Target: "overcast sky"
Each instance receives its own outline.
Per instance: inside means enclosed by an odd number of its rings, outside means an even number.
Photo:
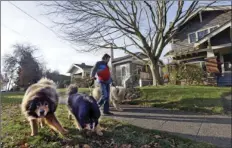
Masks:
[[[73,63],[84,63],[92,65],[97,61],[101,59],[102,54],[109,51],[104,50],[98,53],[79,53],[76,51],[66,42],[57,37],[54,33],[22,12],[6,1],[1,1],[1,56],[7,53],[12,53],[12,45],[16,43],[29,43],[38,47],[41,51],[39,55],[43,57],[43,59],[46,63],[46,67],[55,70],[57,70],[64,75]],[[53,25],[51,21],[46,16],[42,15],[43,11],[41,7],[38,7],[38,2],[32,1],[11,1],[16,5],[41,22],[46,25],[50,27]],[[123,56],[125,54],[121,51],[115,51],[115,57]],[[167,46],[162,55],[170,50],[170,46]]]

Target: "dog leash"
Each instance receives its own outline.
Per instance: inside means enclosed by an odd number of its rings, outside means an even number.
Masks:
[[[89,81],[92,81],[89,83],[89,91],[90,91],[90,95],[92,95],[92,86],[94,85],[94,80],[93,79],[89,79]],[[118,94],[119,89],[113,84],[113,80],[111,84],[116,90]],[[113,84],[113,85],[112,84]]]
[[[88,87],[90,92],[89,95],[92,95],[92,87],[94,83],[95,82],[92,82],[94,80],[90,79],[86,81],[91,81],[89,84],[88,82]]]

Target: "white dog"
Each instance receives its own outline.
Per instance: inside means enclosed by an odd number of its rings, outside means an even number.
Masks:
[[[127,89],[123,87],[119,87],[115,88],[116,87],[110,87],[110,101],[112,101],[113,105],[116,109],[116,110],[121,111],[122,111],[124,110],[119,107],[119,103],[121,103],[125,98],[126,100],[127,90]],[[99,100],[101,96],[101,92],[100,87],[95,87],[92,92],[92,96],[97,100]]]

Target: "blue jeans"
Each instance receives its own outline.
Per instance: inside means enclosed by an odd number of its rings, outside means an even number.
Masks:
[[[100,82],[101,96],[100,100],[98,101],[98,105],[101,107],[104,103],[104,107],[103,112],[105,113],[109,112],[109,103],[110,89],[110,84],[106,83]]]

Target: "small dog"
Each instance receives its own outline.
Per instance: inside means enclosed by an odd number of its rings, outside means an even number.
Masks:
[[[69,119],[71,119],[71,114],[75,117],[76,121],[75,119],[76,126],[80,131],[83,129],[90,129],[97,134],[101,136],[104,134],[101,132],[101,128],[99,124],[99,119],[101,115],[99,108],[96,101],[93,97],[86,94],[82,94],[78,93],[78,89],[77,86],[73,85],[70,85],[68,89],[68,103],[69,115]]]
[[[123,87],[119,87],[115,88],[116,87],[110,87],[110,101],[112,101],[113,105],[114,106],[116,110],[120,111],[124,111],[122,110],[124,109],[120,108],[119,103],[121,103],[123,99],[124,100],[125,100],[127,96],[127,89]],[[101,92],[100,87],[95,87],[92,92],[93,96],[96,100],[99,100],[101,97]]]
[[[67,133],[68,131],[63,128],[57,119],[54,113],[55,113],[57,107],[58,101],[58,94],[56,90],[56,86],[54,82],[51,80],[44,78],[43,77],[40,81],[32,85],[26,90],[21,106],[22,113],[23,113],[30,123],[31,129],[31,136],[35,136],[38,132],[38,127],[37,123],[39,122],[42,128],[44,125],[45,121],[53,130],[62,134],[63,135]]]

